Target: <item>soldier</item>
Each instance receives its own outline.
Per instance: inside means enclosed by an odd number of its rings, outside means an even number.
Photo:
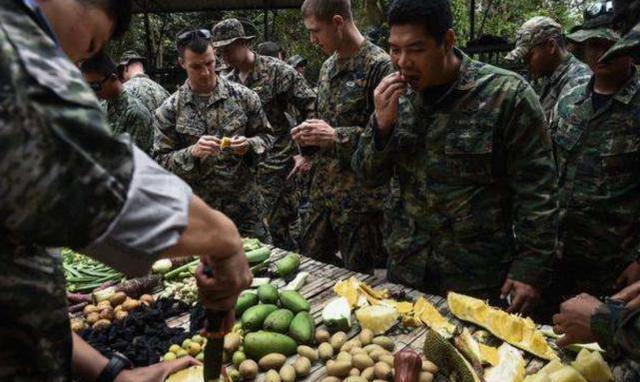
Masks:
[[[220,50],[224,61],[233,68],[226,78],[246,86],[258,94],[267,117],[274,131],[275,139],[274,145],[258,167],[258,183],[265,201],[269,229],[275,245],[282,248],[292,250],[296,248],[296,235],[289,229],[297,224],[299,200],[295,180],[288,177],[294,167],[295,160],[300,161],[297,148],[290,136],[292,126],[284,112],[292,108],[304,119],[312,118],[315,104],[315,95],[302,76],[281,60],[257,54],[250,49],[248,43],[254,36],[246,36],[241,23],[235,18],[220,21],[212,30],[214,47]]]
[[[177,92],[170,96],[156,112],[157,126],[154,149],[157,160],[166,168],[187,181],[206,202],[228,215],[237,225],[242,235],[254,237],[270,244],[271,238],[264,221],[263,202],[255,177],[257,165],[272,146],[274,140],[271,127],[262,108],[257,94],[243,86],[215,74],[216,59],[210,31],[205,29],[184,32],[178,35],[177,44],[180,65],[187,73],[188,79]]]
[[[450,290],[485,298],[512,295],[511,312],[525,312],[531,309],[545,283],[556,242],[556,220],[555,169],[543,111],[532,88],[517,74],[475,61],[456,48],[449,0],[394,0],[389,7],[391,57],[399,71],[386,77],[377,88],[375,95],[376,109],[354,155],[354,166],[363,177],[374,183],[387,182],[395,174],[400,190],[391,234],[392,260],[389,270],[391,278],[430,293],[443,294]]]
[[[307,59],[300,55],[295,55],[288,59],[288,64],[291,66],[299,73],[304,77],[307,63]]]
[[[153,143],[154,129],[154,121],[152,115],[139,99],[133,96],[124,86],[116,73],[117,69],[111,58],[102,51],[82,63],[80,68],[86,81],[99,98],[106,102],[107,120],[114,135],[128,133],[132,137],[137,146],[141,148],[145,153],[150,154]]]
[[[568,37],[584,45],[586,59],[594,73],[590,82],[575,88],[558,103],[551,129],[559,172],[560,204],[561,218],[559,231],[562,250],[556,273],[563,276],[557,278],[552,289],[555,293],[566,298],[582,292],[597,296],[603,296],[640,279],[640,236],[640,228],[637,223],[640,216],[640,168],[637,163],[640,156],[640,122],[636,114],[640,108],[640,79],[629,56],[620,56],[603,63],[598,60],[619,38],[613,30],[605,28],[583,29]]]
[[[581,62],[567,51],[561,25],[549,17],[536,16],[524,23],[517,33],[515,49],[506,56],[506,60],[517,61],[523,61],[526,65],[530,74],[540,82],[539,91],[540,100],[548,121],[555,106],[560,96],[565,94],[574,87],[589,80],[591,72],[588,66]]]
[[[310,205],[309,217],[302,240],[303,253],[313,258],[326,262],[343,265],[352,270],[371,273],[377,264],[387,259],[383,246],[381,228],[383,219],[382,204],[388,193],[388,186],[373,188],[364,186],[356,177],[350,165],[350,161],[364,127],[373,109],[373,90],[384,76],[392,71],[389,56],[381,49],[365,39],[354,24],[349,0],[306,0],[302,6],[304,22],[313,43],[319,46],[329,57],[322,66],[318,84],[317,119],[306,120],[292,131],[293,139],[307,151],[317,150],[312,157],[315,171],[310,190]],[[337,260],[336,251],[341,253],[342,261]]]
[[[57,247],[71,247],[106,263],[132,276],[144,274],[158,257],[172,257],[200,253],[214,269],[215,279],[204,278],[202,266],[197,273],[204,304],[210,309],[225,310],[233,308],[239,291],[250,284],[251,278],[237,230],[227,218],[206,206],[186,184],[154,163],[127,139],[113,137],[95,96],[74,64],[87,59],[101,49],[109,38],[123,35],[130,19],[131,2],[122,0],[70,1],[11,1],[2,1],[0,12],[0,122],[2,149],[0,153],[0,208],[2,219],[0,231],[0,339],[0,380],[22,382],[70,382],[74,378],[88,381],[151,382],[163,380],[171,373],[192,363],[191,359],[129,370],[122,357],[105,358],[70,330],[64,275]]]
[[[133,51],[127,51],[122,56],[118,67],[120,70],[125,89],[126,89],[143,103],[152,114],[170,95],[162,86],[149,78],[144,69],[145,58]]]
[[[266,41],[259,44],[258,45],[255,52],[260,55],[273,57],[283,61],[285,60],[284,52],[282,48],[275,42],[271,41]]]

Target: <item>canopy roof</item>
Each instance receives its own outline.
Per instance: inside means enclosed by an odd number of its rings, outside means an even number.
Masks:
[[[146,12],[153,13],[188,12],[209,11],[247,9],[268,9],[297,8],[301,6],[303,0],[134,0],[134,11],[140,13]]]

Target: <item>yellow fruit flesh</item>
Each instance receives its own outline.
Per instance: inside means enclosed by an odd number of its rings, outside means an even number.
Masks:
[[[525,371],[525,363],[521,353],[515,348],[504,342],[499,348],[498,351],[499,362],[497,366],[487,369],[485,373],[485,382],[523,382]]]
[[[583,349],[578,355],[576,361],[572,363],[572,366],[583,376],[590,382],[602,382],[613,381],[614,377],[610,368],[599,352],[595,352],[591,353],[587,350]]]
[[[551,382],[587,382],[580,374],[577,370],[570,366],[564,366],[563,368],[549,375]]]
[[[392,327],[396,323],[398,316],[396,309],[391,307],[380,305],[376,305],[374,306],[370,306],[364,307],[356,311],[356,316],[362,328],[371,330],[375,335],[382,334]]]

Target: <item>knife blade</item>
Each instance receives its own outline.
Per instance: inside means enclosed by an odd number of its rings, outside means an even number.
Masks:
[[[225,332],[223,326],[227,313],[225,312],[206,309],[206,316],[205,335],[207,342],[204,351],[204,382],[219,382],[223,363],[223,349]]]

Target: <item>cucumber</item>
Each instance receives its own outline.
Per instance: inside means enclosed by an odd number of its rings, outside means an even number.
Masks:
[[[270,304],[264,304],[251,307],[244,312],[241,317],[242,328],[251,331],[256,331],[261,329],[264,322],[268,315],[277,310],[277,306]]]
[[[250,358],[254,360],[259,360],[267,354],[276,353],[282,354],[286,356],[290,356],[295,354],[297,350],[297,343],[291,338],[283,334],[264,331],[258,331],[260,332],[248,333],[245,337],[243,345],[245,354]]]
[[[280,300],[283,307],[290,310],[295,313],[298,313],[302,311],[310,311],[310,304],[299,292],[295,291],[284,291],[280,293]]]
[[[251,292],[247,292],[240,295],[237,301],[235,310],[236,316],[241,316],[248,309],[258,304],[259,299],[256,293]]]
[[[300,256],[296,254],[288,254],[283,258],[275,263],[275,270],[276,274],[280,277],[286,277],[296,272],[300,265]]]
[[[275,332],[280,333],[286,333],[289,328],[294,316],[293,312],[287,309],[280,309],[270,313],[265,320],[263,325],[263,329],[267,331]]]
[[[310,343],[314,336],[314,330],[315,324],[313,319],[309,312],[302,311],[295,316],[291,322],[288,333],[290,337],[294,339],[297,343],[301,345]]]
[[[258,287],[257,294],[261,303],[266,304],[276,304],[279,299],[279,295],[277,289],[273,285],[269,284],[265,284]]]
[[[262,247],[255,250],[250,251],[245,254],[247,261],[251,264],[260,263],[265,261],[270,257],[271,251],[270,249],[266,247]]]

